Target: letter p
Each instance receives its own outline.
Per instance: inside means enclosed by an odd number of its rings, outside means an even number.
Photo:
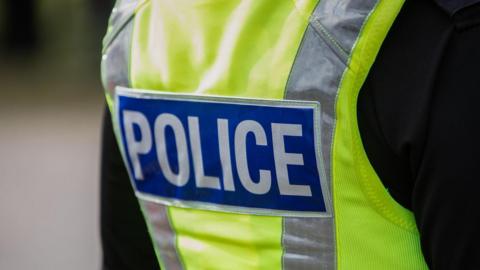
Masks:
[[[152,146],[152,139],[150,127],[147,119],[142,113],[128,110],[123,110],[123,119],[126,141],[127,146],[128,150],[128,154],[133,166],[134,175],[135,179],[143,181],[144,177],[139,159],[139,154],[147,154],[150,150]],[[141,136],[138,140],[135,138],[134,125],[139,127]]]

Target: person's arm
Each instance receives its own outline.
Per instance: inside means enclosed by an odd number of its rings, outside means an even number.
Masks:
[[[156,270],[160,269],[154,251],[141,211],[133,190],[114,135],[110,113],[106,110],[103,125],[101,176],[101,230],[103,253],[103,270]]]
[[[416,171],[412,195],[412,206],[421,235],[423,250],[433,269],[480,269],[480,129],[480,24],[464,27],[457,26],[452,34],[436,76],[431,101],[429,119],[426,129],[426,138],[423,153]]]
[[[405,207],[413,211],[420,232],[422,249],[426,260],[431,269],[480,269],[480,209],[480,177],[478,173],[480,166],[480,50],[480,4],[474,5],[460,11],[452,17],[445,13],[431,1],[407,1],[382,48],[359,97],[358,110],[360,129],[365,148],[372,164],[392,196]]]

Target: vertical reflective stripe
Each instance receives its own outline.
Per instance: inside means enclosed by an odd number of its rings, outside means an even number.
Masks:
[[[327,179],[332,193],[332,168],[331,163],[333,136],[333,132],[335,128],[335,105],[341,79],[347,68],[347,64],[353,47],[359,35],[365,20],[375,7],[377,0],[349,0],[345,1],[320,1],[311,18],[311,23],[307,29],[288,81],[285,95],[285,99],[316,100],[322,103],[322,149]],[[335,221],[333,216],[329,218],[284,218],[284,233],[283,237],[284,253],[283,261],[284,269],[317,269],[320,265],[324,269],[337,269],[336,258]]]
[[[136,8],[138,4],[138,0],[117,0],[109,18],[109,25],[105,36],[103,42],[104,51],[105,50],[124,26],[131,20],[134,14]]]
[[[378,0],[345,0],[337,1],[332,0],[328,1],[321,1],[314,13],[311,20],[323,26],[331,38],[328,42],[331,43],[337,43],[341,47],[349,54],[351,53],[353,47],[359,36],[359,34],[368,16],[376,6]]]
[[[116,86],[123,86],[127,87],[130,86],[129,76],[130,56],[130,50],[132,38],[133,26],[133,21],[130,21],[122,27],[116,35],[115,37],[104,50],[102,58],[101,68],[102,80],[105,91],[106,98],[112,113],[112,105],[114,97],[114,91]]]
[[[336,269],[335,248],[335,231],[333,225],[333,218],[284,218],[284,226],[283,243],[284,247],[283,262],[283,269],[318,269],[327,270]]]
[[[169,221],[168,210],[167,206],[141,199],[139,199],[143,206],[143,210],[146,214],[148,221],[150,233],[153,238],[154,244],[160,254],[156,256],[160,256],[162,267],[169,270],[178,270],[183,269],[176,248],[176,236]]]
[[[346,68],[346,60],[337,51],[346,49],[345,53],[350,55],[352,47],[359,35],[362,26],[367,16],[374,8],[376,1],[371,0],[361,1],[350,0],[338,2],[334,1],[321,1],[311,17],[312,22],[307,30],[301,47],[294,64],[287,86],[285,97],[287,99],[314,100],[322,101],[322,144],[327,177],[330,178],[331,165],[330,161],[332,140],[332,134],[335,122],[335,103],[341,78]],[[345,14],[344,21],[337,14]],[[331,40],[337,36],[342,37],[338,40]],[[362,21],[357,17],[362,15]],[[351,2],[356,3],[353,7]]]
[[[335,118],[335,102],[339,83],[346,66],[342,61],[316,31],[312,26],[309,26],[300,49],[287,86],[286,99],[311,100],[316,100],[321,102],[322,106],[321,126],[322,142],[322,150],[327,178],[330,178],[331,165],[330,160],[331,153],[332,135]]]

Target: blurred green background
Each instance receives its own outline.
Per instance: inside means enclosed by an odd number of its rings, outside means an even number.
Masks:
[[[108,15],[113,4],[111,0],[1,0],[0,5],[0,269],[16,270],[89,269],[100,269],[101,261],[99,230],[99,164],[101,124],[104,107],[100,74],[101,40],[106,29]]]

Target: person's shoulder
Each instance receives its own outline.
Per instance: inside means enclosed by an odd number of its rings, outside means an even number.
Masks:
[[[439,8],[450,17],[450,21],[454,26],[457,31],[461,31],[472,27],[480,25],[480,0],[433,0],[438,8]]]
[[[464,9],[468,9],[474,7],[475,5],[480,3],[480,0],[434,0],[435,3],[442,9],[450,15],[452,16],[464,10]]]

